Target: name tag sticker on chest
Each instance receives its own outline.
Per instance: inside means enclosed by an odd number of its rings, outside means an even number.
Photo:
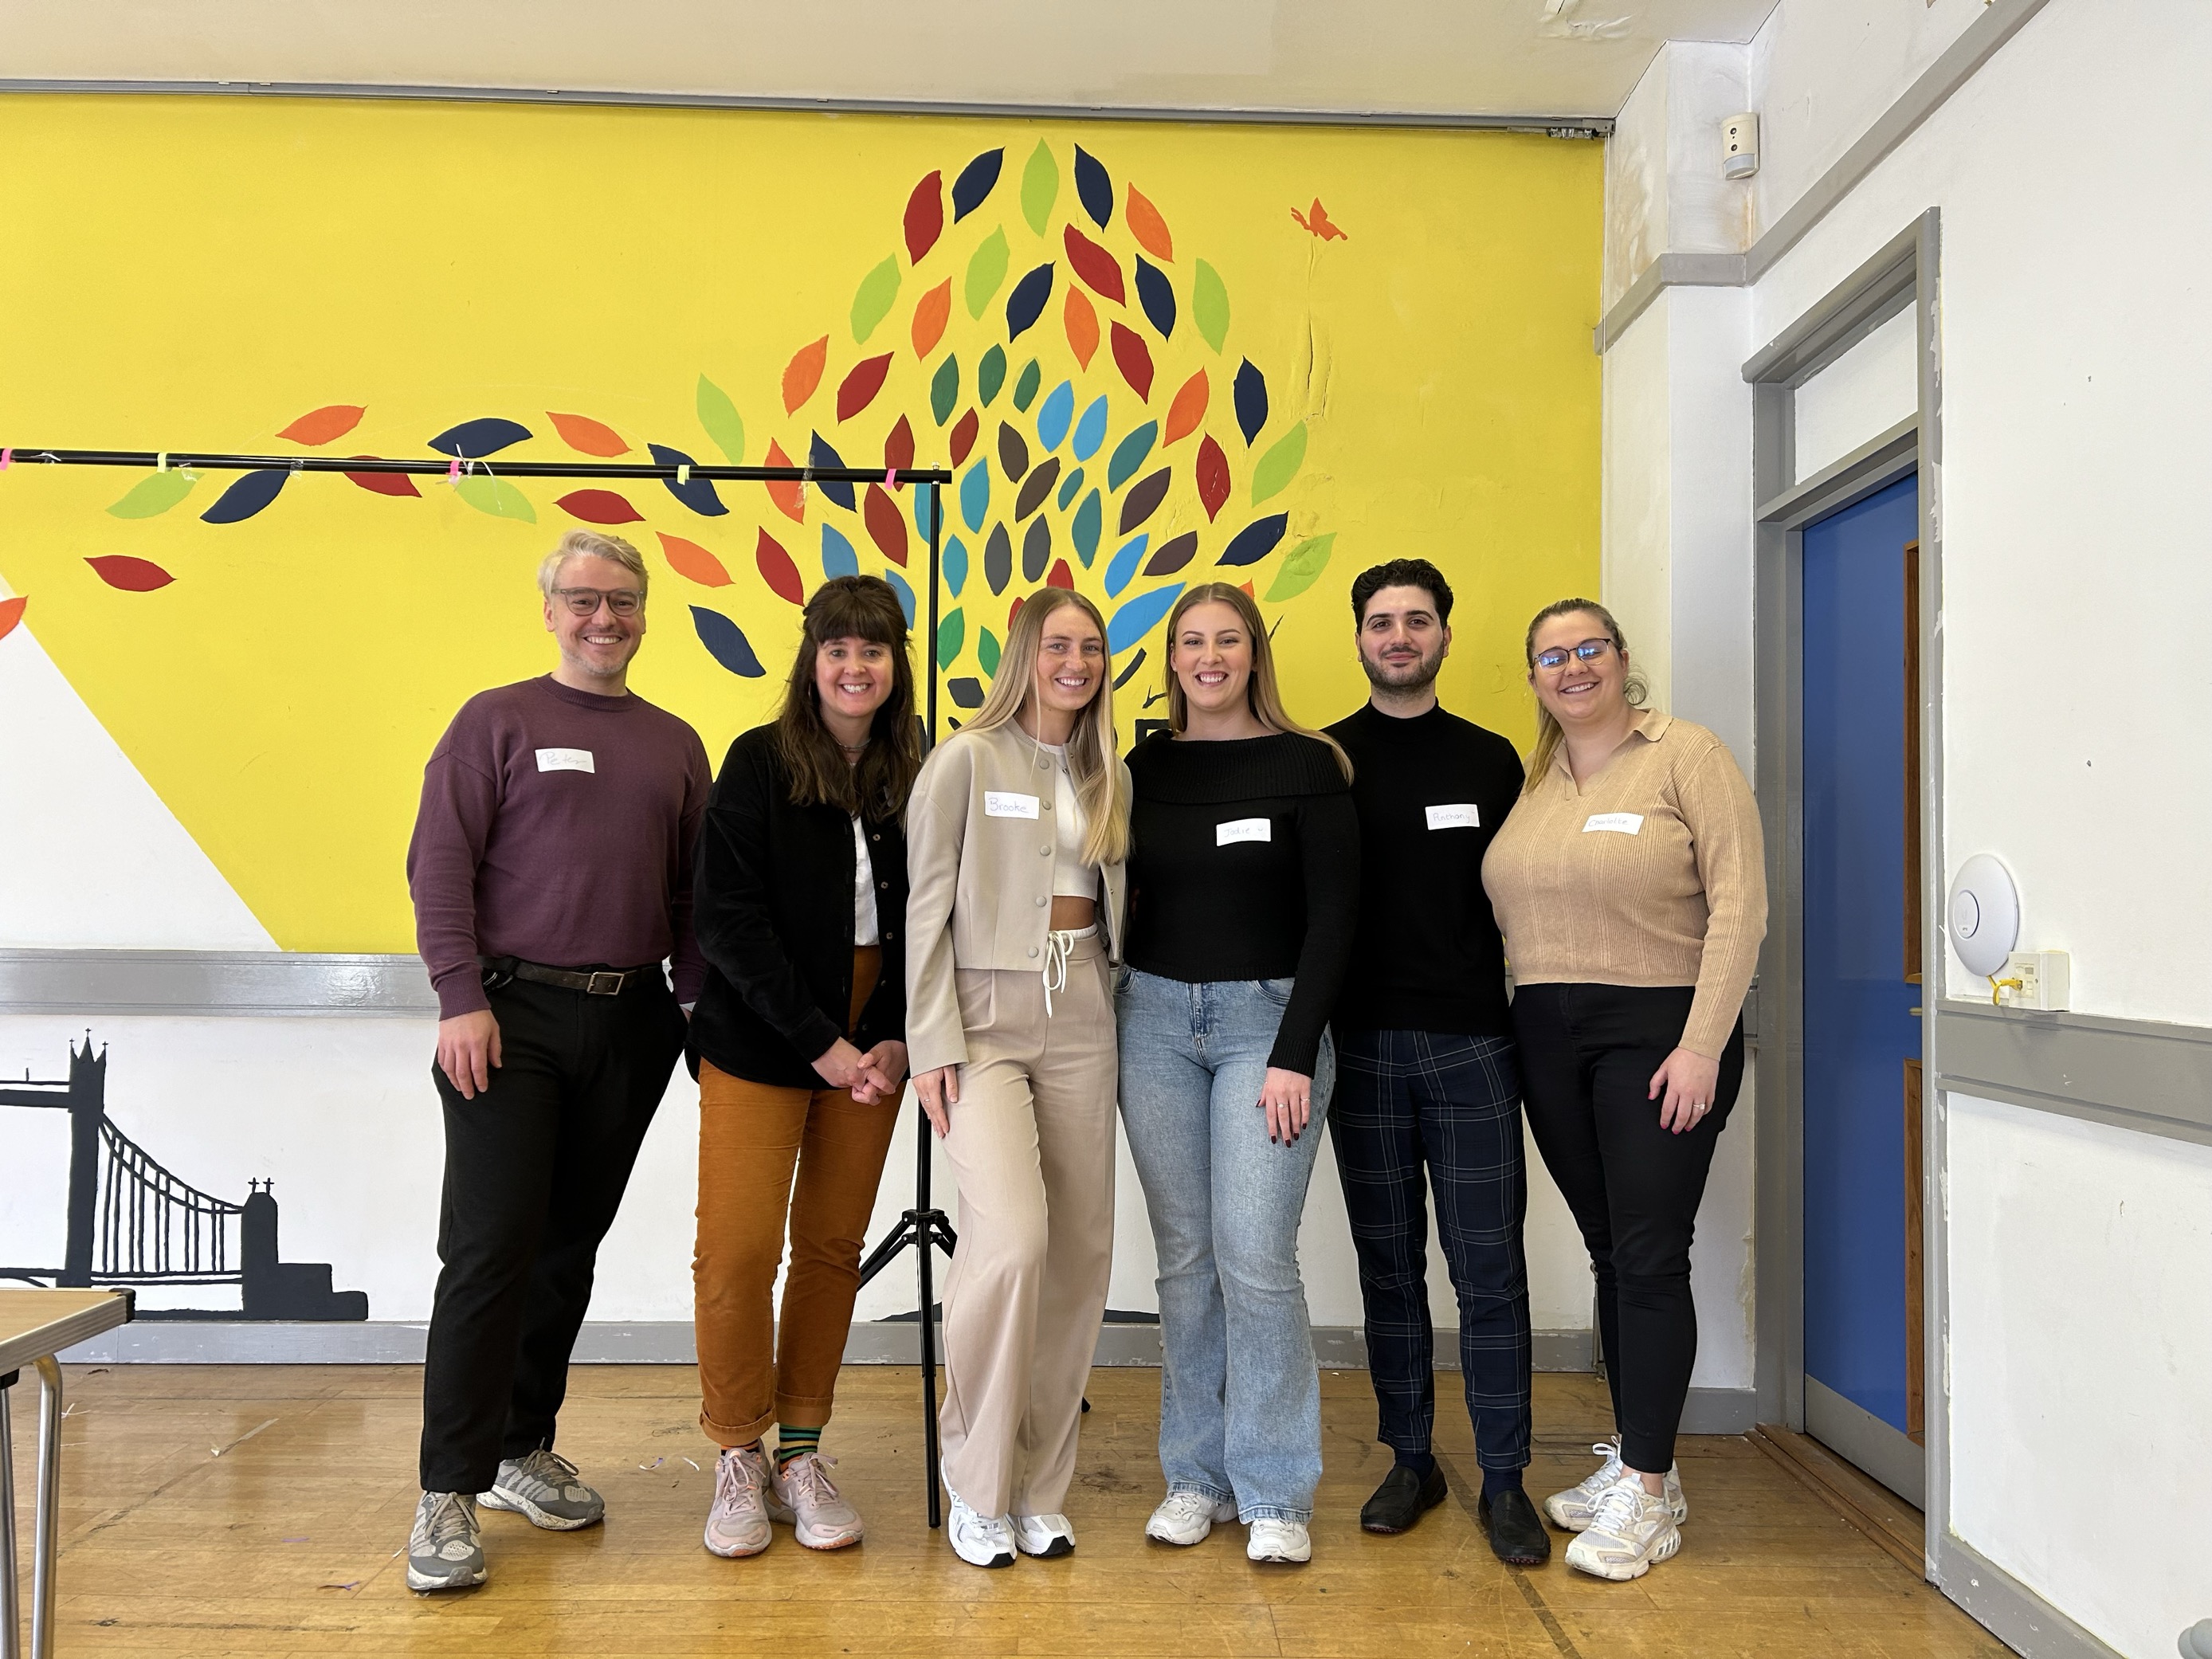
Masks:
[[[1639,834],[1644,817],[1637,813],[1617,812],[1592,814],[1586,821],[1583,832],[1611,832],[1633,836]]]
[[[1427,828],[1431,831],[1455,828],[1480,828],[1479,809],[1476,804],[1429,805],[1425,809]]]
[[[1272,840],[1270,818],[1261,817],[1224,822],[1217,825],[1217,846],[1226,846],[1241,842],[1268,842]]]
[[[595,773],[594,757],[592,750],[564,748],[541,748],[534,751],[538,772],[570,771]]]
[[[1011,792],[987,791],[985,794],[986,817],[1035,820],[1039,818],[1039,798],[1036,795]]]

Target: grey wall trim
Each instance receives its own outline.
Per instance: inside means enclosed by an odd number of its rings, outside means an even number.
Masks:
[[[1990,0],[1986,9],[1914,83],[1741,255],[1661,255],[1606,313],[1594,333],[1595,349],[1602,355],[1665,288],[1678,286],[1740,286],[1756,283],[1927,119],[2036,13],[2048,0]],[[1668,266],[1674,258],[1690,263]]]
[[[0,950],[0,1014],[238,1016],[354,1015],[434,1018],[439,1006],[421,959],[414,956],[247,951]]]
[[[1886,243],[1745,363],[1741,373],[1745,381],[1795,389],[1845,355],[1851,348],[1912,301],[1920,234],[1917,220]]]
[[[1918,416],[1914,414],[1814,475],[1756,507],[1754,521],[1794,530],[1855,504],[1915,471],[1918,464]]]
[[[1925,1509],[1926,1473],[1923,1450],[1902,1432],[1811,1376],[1805,1379],[1807,1433],[1848,1460],[1850,1463],[1917,1508]]]
[[[1615,125],[1610,115],[1493,114],[1457,112],[1364,110],[1331,107],[1231,106],[1188,107],[840,98],[488,86],[176,80],[88,80],[0,77],[0,94],[40,94],[231,96],[481,102],[1036,119],[1401,127],[1538,132],[1558,137],[1598,138],[1609,135]]]
[[[2121,1659],[2120,1655],[1956,1536],[1945,1534],[1933,1543],[1934,1579],[1947,1596],[2015,1650],[2031,1659]]]
[[[2203,1144],[2212,1144],[2212,1029],[2063,1012],[2042,1013],[1992,1007],[1975,1001],[1945,998],[1936,1004],[1943,1042],[1938,1085],[1948,1091],[1995,1097],[2031,1108]]]

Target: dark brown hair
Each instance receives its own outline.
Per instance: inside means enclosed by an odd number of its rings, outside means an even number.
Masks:
[[[803,635],[775,722],[778,752],[791,777],[791,798],[794,805],[829,805],[879,821],[901,816],[922,759],[906,615],[896,594],[880,577],[853,575],[830,579],[818,587],[805,606]],[[857,763],[851,766],[822,720],[815,678],[819,647],[829,641],[848,637],[864,638],[888,647],[892,654],[893,689],[872,717],[870,741]]]

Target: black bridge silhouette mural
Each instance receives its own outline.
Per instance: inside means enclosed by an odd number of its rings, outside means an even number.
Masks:
[[[58,1267],[0,1267],[0,1279],[68,1287],[111,1285],[238,1285],[243,1317],[250,1320],[344,1322],[368,1319],[366,1293],[334,1291],[331,1265],[283,1262],[278,1253],[278,1210],[271,1182],[249,1181],[249,1194],[240,1203],[217,1198],[186,1184],[119,1130],[106,1114],[106,1047],[94,1054],[89,1032],[82,1050],[72,1042],[68,1080],[0,1083],[0,1105],[68,1111],[71,1119],[64,1258]],[[141,1320],[204,1320],[240,1317],[228,1310],[149,1310],[140,1312]]]

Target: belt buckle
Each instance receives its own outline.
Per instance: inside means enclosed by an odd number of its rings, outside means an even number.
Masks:
[[[628,975],[623,972],[605,971],[592,971],[588,976],[585,989],[587,994],[605,996],[618,995],[623,991]]]

